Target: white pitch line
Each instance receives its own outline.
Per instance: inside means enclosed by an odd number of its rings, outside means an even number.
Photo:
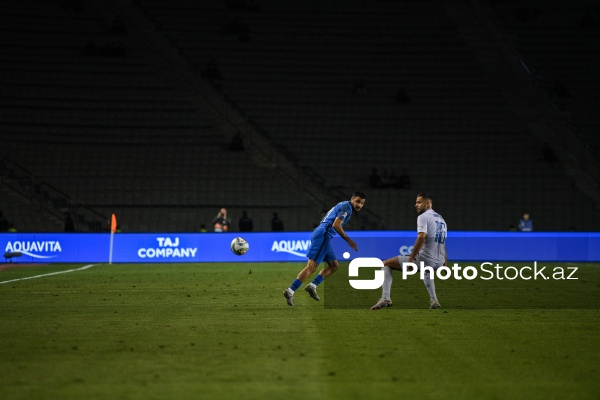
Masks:
[[[37,278],[55,275],[84,270],[88,269],[97,265],[98,264],[90,264],[79,268],[62,271],[39,275],[21,278],[5,281],[0,282],[0,284],[4,284],[19,281]]]

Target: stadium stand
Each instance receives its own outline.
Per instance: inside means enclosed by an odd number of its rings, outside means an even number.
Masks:
[[[205,115],[159,60],[159,56],[133,31],[113,33],[110,28],[117,15],[105,20],[91,2],[80,2],[81,9],[72,9],[61,3],[39,1],[32,4],[12,3],[3,10],[2,19],[4,57],[1,64],[2,86],[3,174],[3,190],[20,195],[24,203],[35,205],[41,202],[40,184],[52,189],[43,192],[51,206],[42,208],[49,218],[61,218],[63,211],[76,209],[77,215],[93,209],[86,223],[77,218],[78,229],[85,231],[106,229],[110,212],[118,212],[123,231],[197,231],[202,223],[209,225],[217,209],[223,206],[231,207],[230,216],[241,215],[241,208],[249,209],[259,228],[268,229],[271,214],[275,209],[293,226],[317,217],[305,195],[287,182],[285,177],[275,168],[257,166],[252,160],[252,152],[231,153],[228,149],[230,136],[215,127],[218,123]],[[62,230],[62,224],[49,225],[46,229],[33,222],[28,208],[3,207],[21,230]]]
[[[536,230],[597,230],[600,224],[597,202],[577,185],[562,154],[555,163],[543,159],[543,143],[521,111],[501,90],[471,42],[474,34],[464,30],[479,17],[464,5],[451,12],[445,2],[336,1],[323,4],[291,1],[223,2],[175,0],[166,3],[156,0],[103,2],[80,1],[81,9],[39,0],[34,8],[16,3],[7,6],[1,18],[6,55],[0,63],[2,86],[0,123],[5,137],[2,191],[22,192],[9,176],[14,164],[23,166],[31,178],[29,202],[35,203],[41,192],[34,188],[44,182],[54,198],[64,198],[46,211],[50,220],[66,209],[76,209],[82,230],[106,229],[107,215],[118,213],[123,231],[197,231],[201,223],[208,224],[220,206],[229,207],[235,229],[241,209],[248,209],[258,230],[269,230],[270,213],[278,211],[288,230],[308,230],[317,221],[322,210],[359,187],[367,191],[366,215],[353,221],[353,229],[414,229],[414,195],[423,189],[434,194],[436,210],[442,213],[452,229],[507,230],[526,211],[532,215]],[[367,189],[370,169],[398,173],[406,167],[412,182],[412,189]],[[247,152],[228,151],[229,140],[237,130],[245,134]],[[590,213],[585,215],[571,203],[578,195]],[[20,220],[26,230],[36,228],[17,212],[9,218]],[[400,88],[407,96],[397,98]]]
[[[533,1],[526,4],[516,1],[504,0],[491,2],[490,7],[494,12],[494,19],[515,51],[520,54],[535,77],[539,86],[565,118],[571,123],[578,133],[594,150],[596,157],[600,159],[600,139],[596,133],[600,127],[600,116],[596,111],[596,104],[600,87],[598,78],[600,69],[600,57],[597,50],[600,43],[598,32],[600,21],[598,6],[588,1],[563,2],[559,1]]]
[[[543,160],[542,143],[531,133],[528,125],[499,93],[453,19],[447,14],[444,2],[348,2],[319,5],[286,1],[262,1],[259,8],[230,8],[226,3],[174,1],[167,6],[155,0],[144,0],[136,2],[160,30],[201,71],[210,63],[216,63],[223,78],[213,82],[245,112],[261,124],[279,145],[291,151],[296,158],[319,173],[330,189],[342,185],[346,190],[366,181],[372,167],[397,172],[404,167],[408,169],[415,187],[437,193],[441,211],[456,229],[507,229],[524,210],[531,212],[539,229],[596,229],[597,225],[568,207],[568,199],[578,191],[559,165],[551,165]],[[402,206],[413,202],[413,191],[370,191],[369,204],[384,219],[386,227],[413,227],[412,208]],[[400,86],[409,94],[410,104],[396,104],[394,96]],[[365,86],[361,94],[352,92],[358,81]],[[596,211],[593,199],[584,200]],[[471,205],[467,199],[476,199],[477,205]]]

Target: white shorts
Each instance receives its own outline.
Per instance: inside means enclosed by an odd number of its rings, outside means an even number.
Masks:
[[[405,262],[409,262],[409,256],[398,256],[398,261],[401,267]],[[420,265],[421,259],[420,261],[418,254],[413,261],[413,263],[417,265],[417,271],[421,270],[420,269]],[[431,267],[435,270],[437,270],[441,265]],[[427,262],[425,262],[425,266],[428,266]]]

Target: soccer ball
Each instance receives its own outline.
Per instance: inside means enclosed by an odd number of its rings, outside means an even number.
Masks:
[[[249,244],[245,239],[240,237],[236,237],[236,238],[232,240],[230,247],[232,252],[237,255],[240,256],[245,254],[249,249]]]

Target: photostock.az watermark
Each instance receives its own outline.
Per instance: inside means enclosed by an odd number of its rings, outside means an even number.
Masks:
[[[419,272],[420,279],[424,279],[426,274],[435,279],[475,280],[479,278],[486,281],[494,279],[511,281],[519,279],[524,280],[579,280],[575,275],[579,267],[554,267],[550,269],[545,266],[539,266],[536,260],[532,266],[503,266],[498,263],[486,262],[481,263],[478,268],[474,266],[461,266],[455,262],[452,267],[442,266],[435,268],[426,265],[422,260],[419,264],[408,262],[402,263],[402,279],[405,280]],[[376,268],[374,279],[349,279],[350,285],[356,289],[376,289],[382,287],[384,279],[383,261],[377,258],[356,258],[350,262],[348,274],[350,278],[359,277],[359,268]]]

